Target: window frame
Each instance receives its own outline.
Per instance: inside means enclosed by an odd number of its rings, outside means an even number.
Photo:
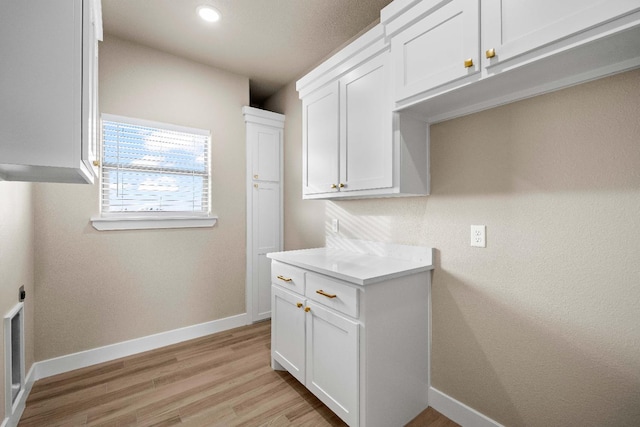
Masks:
[[[211,213],[212,176],[211,167],[212,138],[210,130],[195,128],[125,116],[103,113],[100,117],[100,144],[99,148],[100,158],[103,158],[104,143],[103,122],[108,121],[118,122],[145,127],[151,127],[171,131],[184,132],[207,136],[208,140],[207,155],[207,212],[177,211],[141,211],[119,212],[103,212],[103,163],[99,162],[98,172],[99,176],[98,182],[99,202],[99,216],[92,217],[91,221],[94,228],[100,231],[140,229],[173,228],[213,227],[219,218]]]

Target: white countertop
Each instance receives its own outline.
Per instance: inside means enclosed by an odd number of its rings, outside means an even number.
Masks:
[[[275,260],[362,286],[404,276],[426,271],[433,269],[432,257],[428,256],[420,260],[407,259],[376,255],[329,247],[325,248],[308,249],[270,253],[266,256]]]

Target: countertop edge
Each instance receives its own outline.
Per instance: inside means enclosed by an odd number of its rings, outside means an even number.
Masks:
[[[364,279],[355,277],[330,270],[311,264],[292,259],[285,255],[281,257],[282,252],[268,253],[266,256],[271,259],[279,262],[308,270],[320,274],[348,282],[355,285],[364,286],[373,284],[423,272],[429,271],[434,269],[433,265],[427,264],[403,270]]]

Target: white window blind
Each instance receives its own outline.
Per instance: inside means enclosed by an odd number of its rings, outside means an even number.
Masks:
[[[207,215],[209,211],[209,185],[210,181],[209,158],[210,132],[206,130],[182,127],[173,125],[118,116],[102,114],[102,176],[101,193],[103,214],[133,213],[143,215],[167,213],[194,215]]]

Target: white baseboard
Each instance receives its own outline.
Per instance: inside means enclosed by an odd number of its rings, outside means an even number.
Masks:
[[[170,345],[246,325],[249,323],[247,313],[186,327],[114,344],[63,356],[34,363],[35,377],[34,381],[40,379],[66,372],[109,361]]]
[[[30,369],[27,375],[26,375],[24,387],[20,392],[17,397],[12,414],[5,418],[0,427],[17,427],[21,416],[24,411],[26,403],[27,398],[35,381],[35,363]]]
[[[429,406],[433,408],[444,415],[448,418],[464,427],[503,427],[502,425],[484,415],[470,407],[430,386],[428,397]]]

